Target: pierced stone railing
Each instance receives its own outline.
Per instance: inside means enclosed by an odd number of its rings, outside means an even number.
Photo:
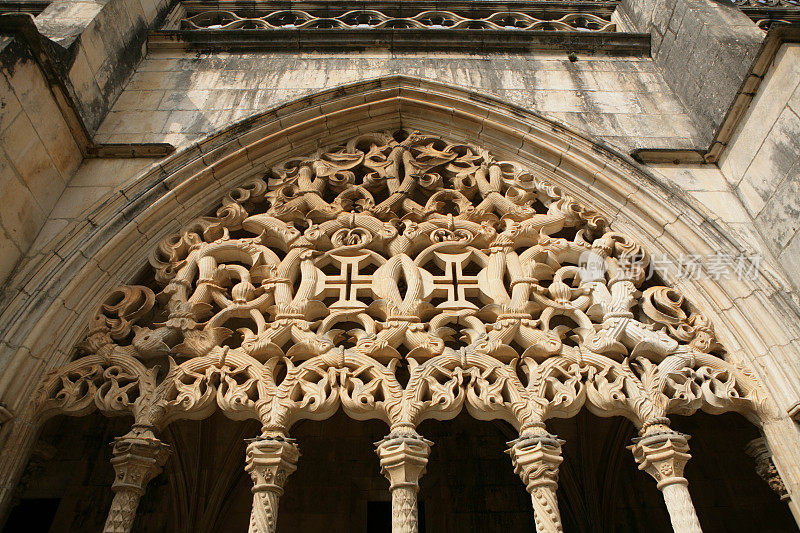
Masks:
[[[763,30],[766,31],[776,24],[795,24],[800,23],[800,0],[730,0],[737,6]]]
[[[306,11],[296,10],[276,10],[262,16],[241,16],[234,11],[224,10],[205,11],[180,20],[180,29],[210,29],[221,30],[264,29],[432,29],[444,30],[451,29],[532,30],[569,31],[615,31],[616,25],[609,20],[593,14],[577,12],[564,15],[556,19],[544,19],[520,12],[503,11],[494,13],[487,17],[481,18],[462,16],[452,11],[432,10],[423,11],[413,16],[401,17],[392,16],[376,10],[357,9],[348,11],[336,16],[317,16]]]
[[[280,2],[256,0],[246,2],[184,0],[176,5],[160,29],[149,32],[148,49],[245,50],[330,50],[381,48],[396,51],[442,50],[489,53],[496,52],[528,52],[535,50],[600,53],[647,56],[650,52],[649,34],[631,32],[619,26],[614,14],[618,2],[603,0],[527,0],[451,0],[444,2],[429,0],[407,0],[399,3],[382,0],[351,0],[346,4],[313,0],[301,2]]]
[[[800,0],[732,0],[738,7],[779,7],[800,8]]]

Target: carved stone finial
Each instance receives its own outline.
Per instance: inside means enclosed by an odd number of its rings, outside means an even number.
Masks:
[[[283,494],[283,488],[287,479],[296,469],[296,465],[300,455],[299,450],[293,439],[271,436],[263,436],[251,441],[248,445],[246,451],[246,464],[245,469],[250,475],[253,481],[252,491],[254,496],[249,529],[249,533],[274,533],[276,528],[279,497]]]
[[[534,510],[537,533],[563,532],[556,494],[558,478],[558,470],[563,458],[561,454],[561,446],[566,442],[548,433],[529,436],[524,436],[508,443],[511,447],[507,451],[511,457],[515,470],[522,480],[531,496]]]
[[[131,530],[140,498],[144,494],[147,483],[160,473],[170,453],[168,446],[157,439],[150,429],[135,426],[127,435],[115,439],[111,462],[116,474],[112,489],[115,494],[104,528],[104,533],[126,533]]]
[[[745,452],[754,459],[756,472],[780,498],[781,501],[786,501],[791,498],[782,479],[772,459],[772,453],[768,446],[765,438],[761,437],[750,441],[745,448]]]
[[[391,434],[376,444],[376,450],[380,458],[381,472],[390,482],[390,490],[392,494],[392,533],[418,533],[417,493],[419,489],[419,480],[425,472],[432,443],[414,432],[407,434]]]
[[[671,430],[662,430],[664,426],[654,425],[644,436],[633,439],[634,444],[628,447],[632,452],[640,470],[647,471],[657,482],[657,486],[662,492],[670,517],[673,528],[676,533],[698,533],[702,532],[688,489],[688,481],[683,476],[684,467],[690,458],[688,440],[690,436]]]

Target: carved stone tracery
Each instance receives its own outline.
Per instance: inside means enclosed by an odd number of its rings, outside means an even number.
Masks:
[[[486,17],[464,16],[452,11],[438,10],[423,11],[411,16],[392,16],[378,10],[348,10],[340,15],[319,14],[298,10],[279,10],[257,15],[251,12],[243,13],[227,10],[206,10],[180,20],[181,30],[215,30],[219,31],[249,29],[338,29],[342,30],[359,29],[426,29],[433,30],[466,29],[549,31],[616,31],[616,24],[584,9],[566,14],[557,19],[543,15],[536,16],[521,12],[496,12]]]
[[[649,260],[646,250],[630,236],[611,230],[603,216],[516,162],[496,160],[486,149],[416,132],[380,132],[361,135],[341,145],[283,163],[263,177],[249,179],[228,193],[214,216],[200,217],[160,243],[151,258],[153,283],[116,288],[97,308],[79,358],[47,377],[37,400],[42,418],[58,413],[78,415],[97,408],[109,415],[132,413],[137,425],[159,428],[178,418],[206,418],[218,408],[233,419],[259,419],[268,438],[283,438],[296,420],[329,418],[340,406],[354,419],[384,419],[393,434],[412,434],[421,420],[453,418],[465,404],[476,419],[506,419],[527,439],[542,432],[547,418],[573,416],[584,406],[600,416],[626,416],[643,431],[668,424],[668,414],[737,411],[755,420],[764,400],[752,376],[724,360],[709,320],[692,309],[676,289],[655,285],[645,279]],[[277,501],[277,490],[264,495]]]

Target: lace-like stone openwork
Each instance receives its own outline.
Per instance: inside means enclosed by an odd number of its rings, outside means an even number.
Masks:
[[[484,18],[469,18],[447,10],[423,11],[412,17],[394,17],[375,10],[352,10],[335,17],[323,17],[299,10],[285,10],[273,11],[262,16],[241,16],[234,11],[224,10],[210,10],[181,19],[181,29],[206,29],[223,30],[246,29],[314,29],[325,28],[346,29],[381,28],[402,29],[466,29],[584,31],[615,31],[616,24],[593,13],[570,13],[553,20],[537,18],[529,14],[518,12],[497,12]]]
[[[157,426],[175,417],[203,417],[218,407],[233,417],[260,418],[266,427],[285,431],[297,417],[316,416],[341,404],[360,417],[382,418],[392,426],[413,426],[436,411],[458,410],[465,399],[478,416],[504,418],[519,428],[536,426],[552,416],[571,416],[584,405],[605,416],[624,414],[640,426],[674,413],[734,410],[752,414],[759,404],[753,377],[725,361],[709,320],[690,308],[679,291],[647,282],[648,254],[633,238],[611,230],[603,216],[513,161],[497,161],[484,149],[420,133],[383,132],[361,135],[342,145],[289,161],[227,193],[215,216],[201,217],[161,243],[152,256],[151,284],[119,287],[99,306],[77,360],[49,377],[39,397],[42,412],[81,412],[94,406],[110,411],[129,411]],[[395,375],[398,366],[407,366],[413,379],[403,387]]]

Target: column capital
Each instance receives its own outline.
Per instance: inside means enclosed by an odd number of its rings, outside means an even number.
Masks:
[[[764,437],[760,437],[752,440],[746,445],[745,452],[754,459],[756,472],[780,498],[781,501],[788,501],[790,497],[785,485],[772,459],[772,453]]]
[[[690,458],[688,441],[691,436],[672,430],[656,431],[633,439],[633,444],[627,448],[632,452],[640,470],[644,470],[655,479],[660,490],[669,485],[675,484],[688,485],[687,481],[683,476],[684,467]]]
[[[124,491],[131,491],[142,497],[146,486],[149,481],[159,474],[171,452],[168,446],[155,437],[150,428],[134,426],[132,430],[124,436],[115,438],[113,444],[113,455],[111,462],[116,474],[112,488],[113,492]]]
[[[300,455],[299,448],[293,439],[277,436],[263,436],[253,439],[248,439],[249,444],[246,449],[246,464],[245,469],[250,475],[254,483],[253,492],[271,491],[279,495],[283,494],[283,487],[287,479],[296,469],[296,465]]]
[[[529,492],[538,487],[549,487],[555,490],[558,480],[558,469],[563,460],[561,453],[561,448],[565,441],[546,432],[539,434],[523,436],[507,443],[510,447],[506,452],[510,455],[517,474],[519,475]]]
[[[149,481],[160,473],[170,453],[169,446],[163,443],[154,436],[151,426],[134,425],[130,432],[122,437],[116,438],[113,444],[113,455],[111,463],[115,471],[115,479],[111,489],[115,495],[104,526],[104,533],[127,533],[131,531],[139,501]]]
[[[381,473],[390,481],[390,490],[402,487],[413,487],[415,491],[419,488],[418,481],[425,472],[431,447],[433,443],[415,433],[391,434],[375,444],[377,453],[380,459]]]

